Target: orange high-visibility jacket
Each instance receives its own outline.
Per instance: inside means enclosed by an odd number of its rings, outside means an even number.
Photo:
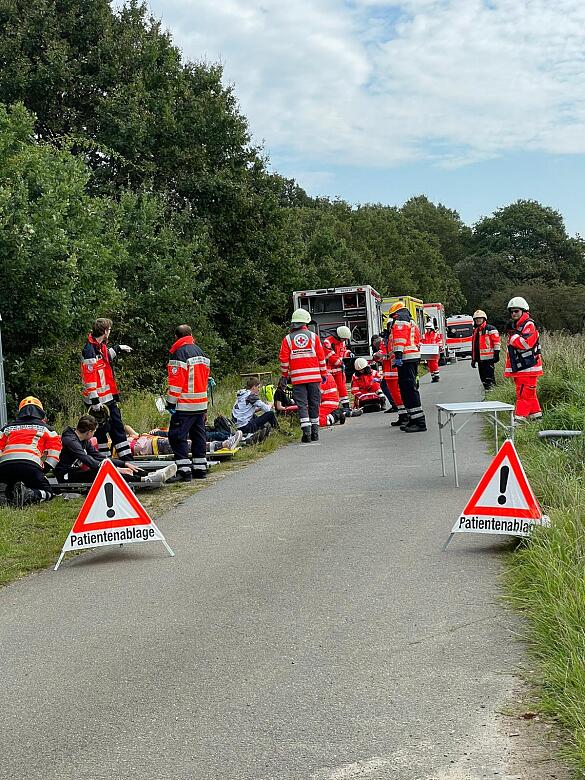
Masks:
[[[334,374],[344,370],[343,359],[348,356],[348,351],[346,345],[346,341],[335,336],[329,336],[323,340],[323,346],[327,367],[330,372]]]
[[[475,326],[472,341],[472,362],[493,360],[495,351],[500,349],[500,336],[498,330],[490,324],[485,323],[480,326]]]
[[[52,467],[57,465],[62,447],[61,438],[56,432],[50,429],[46,423],[33,418],[28,417],[23,420],[17,420],[4,427],[0,433],[0,464],[13,461],[24,460],[42,467],[42,456],[46,454],[46,463]]]
[[[530,317],[529,313],[525,312],[515,324],[514,328],[508,338],[508,348],[504,375],[509,376],[526,376],[537,377],[543,375],[542,360],[540,349],[539,333],[534,322]],[[521,367],[524,363],[526,367]]]
[[[108,347],[106,342],[97,342],[90,333],[82,351],[81,370],[83,401],[88,405],[96,405],[102,403],[106,403],[119,398],[112,361],[116,358],[116,350]]]
[[[415,322],[410,319],[410,315],[406,315],[409,319],[402,319],[400,313],[393,323],[392,330],[393,351],[396,359],[401,359],[404,361],[420,360],[420,348],[421,338],[419,329]]]
[[[198,413],[207,411],[208,401],[207,392],[210,369],[210,361],[195,343],[192,336],[186,336],[177,340],[169,350],[171,356],[167,365],[168,388],[167,401],[169,405],[174,406],[177,411]]]
[[[289,377],[292,385],[320,382],[326,373],[326,367],[324,351],[319,337],[304,325],[288,334],[282,341],[279,357],[282,377]]]

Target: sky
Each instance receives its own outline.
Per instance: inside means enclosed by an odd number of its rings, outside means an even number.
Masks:
[[[585,235],[585,6],[584,0],[149,0],[152,13],[169,29],[186,60],[221,62],[226,84],[232,84],[255,141],[262,144],[274,170],[297,181],[309,194],[343,198],[352,203],[372,202],[396,205],[419,193],[457,210],[468,225],[519,198],[535,199],[562,212],[569,232]]]

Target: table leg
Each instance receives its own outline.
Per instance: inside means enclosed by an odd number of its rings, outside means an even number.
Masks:
[[[445,469],[444,450],[443,430],[442,421],[442,415],[440,407],[437,411],[438,411],[438,422],[439,428],[440,448],[441,458],[442,472],[442,476],[445,477],[446,475]]]
[[[498,424],[499,422],[497,409],[494,413],[494,420],[495,440],[495,444],[496,450],[494,451],[498,452],[499,447],[498,430]]]
[[[454,426],[454,415],[450,413],[450,426],[451,438],[452,450],[455,481],[456,487],[459,487],[458,472],[457,464],[456,447],[456,432]]]

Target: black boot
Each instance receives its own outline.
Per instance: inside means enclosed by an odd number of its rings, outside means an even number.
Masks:
[[[402,430],[407,433],[424,432],[427,430],[426,423],[424,419],[411,420]]]
[[[319,426],[317,425],[312,425],[311,428],[311,441],[316,442],[314,441],[319,441]]]
[[[187,483],[192,481],[193,476],[190,470],[189,472],[183,471],[178,471],[175,476],[168,480],[166,484],[180,483],[184,482]]]
[[[393,427],[397,427],[407,425],[409,421],[409,418],[407,413],[401,412],[397,420],[392,422],[391,425]]]
[[[309,428],[304,427],[303,429],[302,427],[302,434],[301,443],[310,443],[311,441],[311,435],[309,429]]]

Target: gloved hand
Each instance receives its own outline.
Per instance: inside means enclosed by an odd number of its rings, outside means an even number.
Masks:
[[[166,403],[166,410],[172,417],[176,411],[176,406],[171,404]]]
[[[100,412],[103,408],[103,404],[102,404],[98,402],[98,403],[92,405],[88,407],[88,413],[90,414],[93,412]]]
[[[476,367],[476,363],[472,361],[470,365],[474,370]]]
[[[284,392],[286,390],[287,382],[287,377],[281,376],[278,383],[278,388]]]
[[[324,385],[327,380],[327,376],[325,374],[324,376],[322,376],[321,381],[322,385],[323,383]]]
[[[394,366],[396,367],[400,367],[403,365],[403,361],[402,358],[395,358],[394,362]]]
[[[494,363],[498,363],[500,359],[500,351],[498,350],[497,349],[494,353]]]
[[[134,350],[129,346],[124,344],[120,344],[115,347],[116,352],[126,353],[130,353]]]

